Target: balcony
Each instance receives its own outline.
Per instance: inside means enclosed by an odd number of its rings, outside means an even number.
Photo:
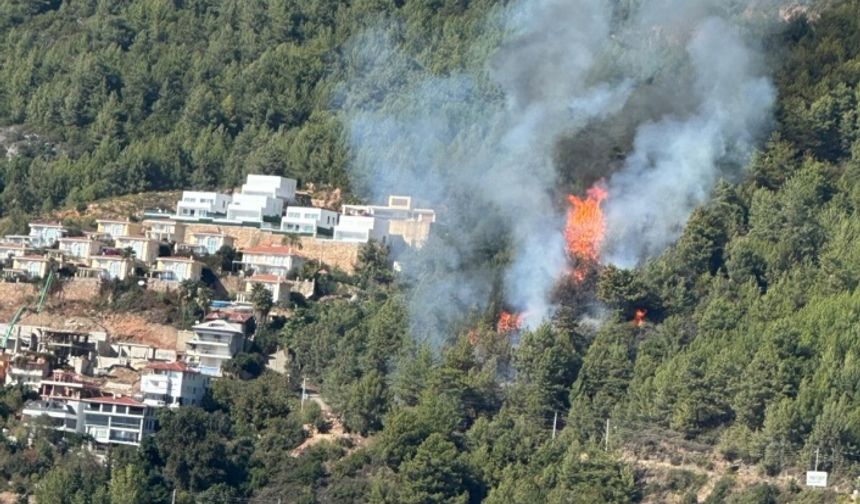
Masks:
[[[170,395],[170,381],[167,377],[155,375],[146,375],[142,378],[141,385],[141,391],[146,394]]]
[[[136,432],[130,432],[110,430],[109,441],[112,442],[124,444],[130,444],[137,445],[139,442],[139,434]]]

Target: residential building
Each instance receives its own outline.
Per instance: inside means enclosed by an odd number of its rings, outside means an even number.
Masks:
[[[231,308],[223,308],[214,310],[208,313],[204,318],[205,321],[223,320],[232,323],[240,328],[245,336],[249,336],[254,333],[256,326],[256,322],[253,309],[249,306],[244,306],[240,308],[235,307]]]
[[[48,423],[56,430],[67,432],[83,432],[84,418],[84,410],[81,400],[101,395],[97,387],[76,374],[65,371],[55,370],[51,376],[42,380],[40,386],[40,393],[41,399],[26,403],[22,412],[23,417],[31,421],[40,418],[47,417]]]
[[[188,244],[197,251],[211,255],[217,253],[223,246],[234,247],[234,238],[221,232],[198,232],[192,234],[191,239]]]
[[[134,261],[130,258],[125,258],[119,255],[98,255],[90,258],[90,268],[96,271],[99,277],[108,280],[115,280],[113,279],[124,280],[134,274]]]
[[[5,270],[11,273],[17,273],[29,278],[43,278],[47,276],[50,268],[50,260],[44,256],[18,256],[13,258],[13,266],[11,270]]]
[[[296,194],[297,180],[278,176],[248,174],[246,180],[241,189],[241,193],[248,195],[263,195],[286,202],[295,200]]]
[[[40,386],[39,392],[42,399],[79,401],[85,398],[95,397],[101,395],[95,382],[91,381],[76,373],[63,370],[54,370],[50,376],[42,379]]]
[[[311,207],[289,206],[286,210],[285,214],[281,222],[281,231],[290,233],[294,233],[315,236],[320,233],[331,236],[338,221],[338,216],[337,212],[321,208]]]
[[[93,437],[97,442],[105,444],[138,445],[144,436],[151,434],[155,428],[154,411],[147,405],[128,396],[121,396],[107,395],[83,400],[84,408],[84,418],[83,433]]]
[[[188,257],[159,257],[157,260],[156,272],[159,278],[166,281],[170,281],[181,282],[187,280],[191,280],[196,281],[200,280],[203,266],[200,262]]]
[[[346,242],[365,243],[372,239],[384,243],[387,239],[387,223],[372,216],[366,215],[341,215],[337,225],[334,229],[334,240]]]
[[[285,276],[295,271],[304,264],[304,258],[293,252],[292,247],[286,246],[258,246],[241,250],[243,258],[239,262],[245,271],[255,274],[269,274]]]
[[[43,357],[30,354],[19,354],[12,357],[8,365],[6,372],[5,385],[23,385],[35,391],[39,390],[42,379],[48,376],[50,372],[50,363]]]
[[[29,401],[25,404],[22,410],[22,416],[26,421],[31,422],[37,419],[44,419],[49,427],[55,430],[73,433],[78,431],[78,426],[81,420],[81,415],[83,408],[80,407],[80,403],[61,400],[47,400],[42,399]]]
[[[65,227],[59,223],[47,223],[33,222],[29,224],[30,229],[29,236],[31,245],[38,248],[45,247],[52,247],[61,238],[66,235],[67,231]]]
[[[232,201],[228,206],[226,218],[231,221],[235,221],[247,223],[261,223],[266,219],[279,219],[283,213],[284,201],[267,195],[257,194],[242,194],[234,194]]]
[[[181,222],[165,219],[149,219],[142,222],[145,230],[144,233],[146,237],[161,242],[168,242],[180,243],[184,242],[186,225]]]
[[[31,239],[30,235],[5,235],[2,240],[2,244],[7,244],[22,245],[31,246]]]
[[[204,374],[212,376],[221,376],[223,364],[235,356],[244,346],[245,338],[241,326],[224,320],[215,320],[201,323],[192,327],[195,336],[186,343],[186,361]]]
[[[419,247],[423,245],[429,236],[431,226],[435,221],[435,210],[429,209],[413,208],[412,197],[391,195],[387,206],[371,205],[342,205],[341,224],[346,216],[372,216],[385,224],[384,231],[389,240],[393,239],[411,247]]]
[[[10,258],[23,256],[32,251],[28,246],[24,244],[6,243],[0,243],[0,260],[4,260]]]
[[[97,223],[97,232],[102,235],[115,239],[118,237],[131,236],[137,236],[141,235],[142,227],[140,223],[133,222],[125,220],[101,219],[96,221]]]
[[[268,290],[272,294],[272,298],[275,303],[281,303],[289,300],[290,288],[290,283],[286,278],[280,275],[266,274],[258,274],[250,277],[245,280],[245,291],[247,296],[251,293],[255,284],[260,284]]]
[[[159,241],[142,236],[115,236],[115,248],[122,250],[129,248],[133,250],[135,259],[146,264],[152,264],[158,256],[159,248]]]
[[[176,212],[176,217],[182,219],[194,220],[204,218],[209,218],[224,217],[227,212],[227,208],[232,198],[230,195],[216,192],[192,191],[183,191],[181,200],[177,203]]]
[[[146,372],[141,379],[141,389],[144,404],[156,407],[176,407],[186,405],[200,405],[202,401],[209,382],[209,376],[201,373],[182,362],[153,362],[146,366]]]
[[[100,241],[85,237],[64,237],[59,240],[59,249],[64,255],[72,258],[86,260],[91,257],[99,254],[103,245]]]

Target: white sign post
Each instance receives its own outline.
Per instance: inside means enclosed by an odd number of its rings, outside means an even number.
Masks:
[[[806,471],[806,486],[811,487],[819,487],[823,488],[827,486],[827,479],[828,473],[824,471]]]

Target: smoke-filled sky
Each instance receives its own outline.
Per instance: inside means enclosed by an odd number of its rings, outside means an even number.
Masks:
[[[338,104],[347,120],[353,157],[352,173],[355,186],[369,199],[384,202],[388,194],[407,194],[439,212],[438,233],[420,253],[410,255],[404,263],[406,277],[414,286],[411,300],[414,332],[438,339],[452,323],[485,306],[498,280],[503,281],[505,302],[536,324],[552,313],[549,293],[566,268],[564,245],[565,191],[604,175],[610,193],[605,206],[608,237],[603,260],[628,267],[659,253],[676,239],[692,209],[706,201],[725,168],[742,166],[768,127],[775,91],[764,72],[756,44],[748,23],[776,16],[776,8],[713,0],[643,0],[621,22],[608,0],[522,0],[491,12],[473,51],[466,53],[474,62],[457,75],[433,75],[397,44],[397,23],[362,34],[348,49],[349,77],[340,90]],[[484,253],[508,239],[512,256],[500,261],[488,260]],[[622,145],[593,138],[596,131],[616,131]]]

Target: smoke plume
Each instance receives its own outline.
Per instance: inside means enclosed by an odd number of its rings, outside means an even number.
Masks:
[[[501,282],[506,305],[526,313],[525,324],[537,324],[553,312],[548,295],[566,268],[563,235],[566,184],[585,178],[582,160],[559,150],[560,141],[576,146],[596,124],[611,124],[627,157],[621,164],[601,163],[598,175],[607,177],[610,194],[607,204],[608,260],[627,266],[658,253],[675,238],[692,209],[706,200],[726,164],[743,162],[767,122],[775,92],[767,79],[758,74],[758,59],[738,27],[751,7],[742,3],[726,9],[720,2],[669,0],[644,1],[624,12],[604,0],[532,0],[501,7],[490,14],[481,32],[464,56],[463,71],[438,75],[426,69],[427,54],[420,57],[398,43],[404,27],[390,20],[356,38],[347,50],[347,78],[339,91],[337,104],[347,121],[353,159],[352,174],[355,187],[369,199],[384,201],[388,194],[407,194],[438,212],[438,224],[430,242],[421,251],[403,256],[404,276],[411,285],[412,332],[438,342],[453,324],[483,307]],[[509,258],[496,255],[509,249]]]

